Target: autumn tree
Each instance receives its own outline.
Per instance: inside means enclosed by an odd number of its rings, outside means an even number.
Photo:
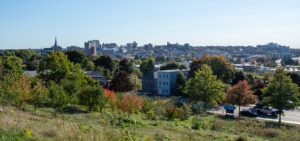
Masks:
[[[256,102],[257,98],[254,94],[253,96],[253,92],[247,81],[243,80],[244,81],[240,81],[235,85],[229,88],[226,95],[226,101],[231,104],[240,106],[239,107],[239,117],[240,115],[240,107],[243,106],[247,106],[249,104],[254,104]]]
[[[284,70],[284,68],[278,68],[275,73],[269,84],[263,91],[264,92],[263,97],[263,103],[277,109],[278,111],[277,113],[279,116],[278,124],[280,125],[281,123],[281,117],[283,113],[284,115],[284,110],[288,110],[295,109],[298,105],[299,107],[300,103],[299,96],[300,96],[298,86],[292,82],[292,80],[287,74]]]
[[[0,82],[0,99],[3,105],[4,104],[10,104],[16,106],[20,106],[29,99],[29,98],[31,91],[31,85],[29,77],[23,75],[19,76],[14,74],[9,74],[4,77],[3,81]]]
[[[174,94],[178,96],[184,96],[186,94],[187,90],[187,85],[188,87],[187,81],[183,73],[181,72],[179,72],[176,79],[175,88]]]
[[[118,107],[124,112],[128,113],[129,118],[130,116],[130,115],[137,112],[142,109],[143,105],[144,102],[142,97],[134,95],[126,95],[124,96],[123,96],[119,103]]]
[[[223,56],[221,56],[215,55],[211,56],[206,55],[199,59],[194,59],[192,63],[190,64],[190,68],[189,77],[193,77],[195,76],[195,72],[203,65],[206,64],[210,66],[212,70],[214,75],[218,77],[217,78],[221,80],[225,83],[226,83],[230,84],[232,81],[234,68],[228,60]]]
[[[203,107],[206,109],[207,107],[208,109],[208,105],[213,106],[214,106],[220,103],[223,99],[223,95],[224,85],[220,79],[219,81],[215,75],[213,75],[212,69],[207,65],[202,65],[200,69],[195,72],[195,76],[194,77],[189,79],[188,84],[188,90],[187,92],[190,96],[192,100],[198,102],[200,101],[204,103]]]

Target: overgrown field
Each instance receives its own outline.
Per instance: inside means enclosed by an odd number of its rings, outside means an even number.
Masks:
[[[3,110],[0,114],[0,140],[59,140],[78,140],[87,141],[91,140],[110,141],[128,141],[132,140],[151,141],[155,140],[160,141],[170,140],[181,141],[214,141],[219,140],[223,141],[234,140],[268,140],[275,141],[279,140],[292,141],[300,140],[300,127],[293,125],[284,125],[277,127],[276,123],[254,120],[256,119],[242,118],[237,119],[213,115],[192,116],[185,120],[180,120],[176,119],[172,120],[151,120],[144,114],[134,114],[129,117],[126,115],[106,109],[102,113],[98,112],[85,112],[80,110],[68,109],[57,111],[51,108],[38,108],[35,112],[32,106],[28,105],[23,108],[19,109],[12,107],[3,107]]]

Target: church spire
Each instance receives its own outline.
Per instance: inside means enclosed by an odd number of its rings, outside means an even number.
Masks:
[[[55,42],[54,46],[57,46],[57,38],[55,36]]]

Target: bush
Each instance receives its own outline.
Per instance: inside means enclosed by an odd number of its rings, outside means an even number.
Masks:
[[[105,101],[106,102],[104,98],[102,89],[98,87],[93,86],[90,86],[83,88],[79,94],[79,100],[81,105],[86,106],[87,106],[89,111],[93,110],[97,110],[95,109],[100,108],[100,111],[102,111],[102,109],[105,105]]]
[[[153,99],[152,101],[150,98],[145,97],[144,99],[144,103],[143,107],[141,111],[144,113],[148,113],[147,112],[152,110],[152,112],[155,107],[155,103],[154,105]]]
[[[258,130],[258,133],[257,134],[261,135],[261,136],[273,138],[278,136],[280,134],[274,129],[261,129],[263,130]]]
[[[137,112],[142,109],[143,105],[143,98],[139,96],[131,95],[126,95],[125,97],[124,95],[118,105],[119,109],[120,109],[124,112],[128,113],[130,115]]]
[[[235,140],[238,141],[248,141],[248,138],[245,136],[240,136]]]
[[[181,120],[185,120],[189,118],[190,114],[190,107],[187,105],[185,105],[179,108],[176,108],[175,117]]]
[[[198,118],[194,118],[192,122],[192,129],[199,130],[201,125],[200,120]]]

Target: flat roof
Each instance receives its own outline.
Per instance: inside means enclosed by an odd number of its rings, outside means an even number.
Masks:
[[[174,72],[185,71],[189,71],[189,69],[181,69],[183,70],[177,69],[173,69],[175,70],[161,70],[156,72]]]

